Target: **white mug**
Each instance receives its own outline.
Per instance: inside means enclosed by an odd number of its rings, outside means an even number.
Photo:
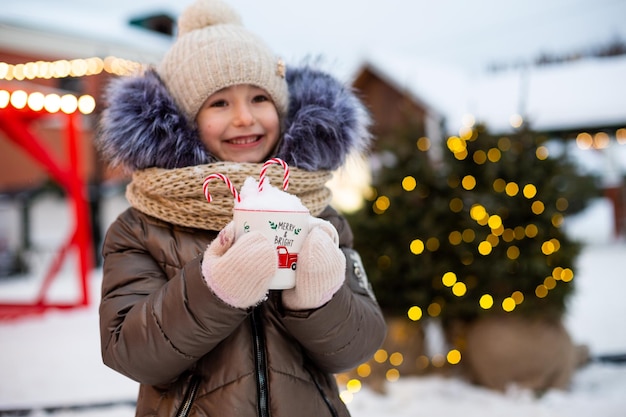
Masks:
[[[295,287],[295,277],[298,261],[298,255],[309,230],[310,214],[308,210],[259,210],[235,208],[233,212],[236,238],[249,231],[260,231],[276,248],[278,259],[278,267],[277,272],[270,284],[270,289],[287,289]]]

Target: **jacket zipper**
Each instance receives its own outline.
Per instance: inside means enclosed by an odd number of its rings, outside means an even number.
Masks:
[[[258,307],[253,310],[251,317],[254,342],[255,365],[258,399],[258,415],[261,417],[270,417],[269,404],[269,392],[267,370],[267,361],[265,347],[266,349],[260,314],[260,308]]]
[[[200,377],[197,375],[193,375],[190,379],[189,385],[184,395],[181,407],[177,412],[176,417],[187,417],[189,413],[191,406],[195,399],[200,382]]]

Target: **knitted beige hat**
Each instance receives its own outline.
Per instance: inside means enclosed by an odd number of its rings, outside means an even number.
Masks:
[[[243,27],[239,15],[226,4],[218,0],[197,0],[183,12],[178,21],[178,35],[176,41],[164,57],[158,69],[159,74],[174,99],[189,121],[193,121],[202,105],[209,96],[221,89],[238,84],[251,84],[264,89],[272,99],[281,118],[287,113],[288,93],[285,77],[285,64],[275,56],[263,41]]]

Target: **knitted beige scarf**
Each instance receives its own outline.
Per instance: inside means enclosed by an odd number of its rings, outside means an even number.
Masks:
[[[144,213],[176,225],[209,230],[220,230],[232,220],[232,212],[234,205],[234,197],[226,185],[218,180],[211,184],[210,192],[213,199],[209,204],[203,192],[203,182],[206,176],[213,173],[225,174],[239,191],[246,178],[251,176],[257,181],[263,164],[222,162],[176,169],[151,168],[134,172],[126,190],[126,197],[131,206]],[[331,179],[331,173],[327,171],[309,172],[295,168],[290,168],[288,192],[297,196],[315,217],[329,204],[332,197],[331,192],[325,185]],[[284,171],[278,164],[268,167],[267,176],[273,186],[281,187]]]

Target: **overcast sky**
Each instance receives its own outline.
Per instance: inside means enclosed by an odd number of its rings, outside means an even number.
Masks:
[[[227,0],[241,15],[246,26],[266,40],[274,50],[289,62],[308,56],[322,56],[335,71],[349,73],[370,55],[384,53],[415,57],[475,71],[494,63],[505,64],[517,61],[531,61],[541,53],[563,54],[606,44],[616,37],[626,42],[626,0],[354,0]],[[116,30],[108,19],[114,15],[119,20],[160,11],[176,15],[193,0],[20,0],[0,0],[0,18],[20,9],[20,15],[46,25],[55,25],[69,30],[73,24],[81,32],[101,25],[100,30]]]
[[[328,0],[303,1],[285,0],[230,0],[230,4],[239,11],[247,27],[259,34],[276,50],[288,59],[310,55],[324,55],[328,61],[341,68],[355,65],[370,53],[383,51],[403,55],[416,55],[422,58],[437,60],[452,65],[470,68],[484,68],[487,64],[532,59],[542,52],[564,53],[606,43],[618,36],[626,42],[626,0],[386,0],[382,1]]]

